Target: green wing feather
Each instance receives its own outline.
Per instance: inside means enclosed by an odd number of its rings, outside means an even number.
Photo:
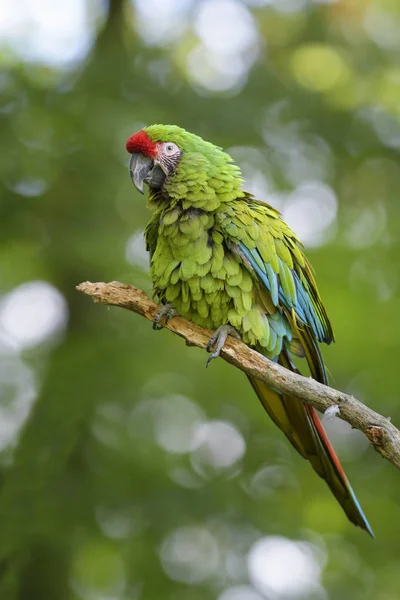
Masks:
[[[230,243],[230,247],[243,260],[243,264],[251,271],[258,287],[268,293],[273,306],[281,314],[285,315],[291,330],[292,337],[274,358],[281,364],[292,371],[298,372],[289,355],[289,350],[299,356],[305,356],[313,378],[326,384],[328,379],[318,342],[330,343],[334,340],[331,326],[317,289],[311,268],[295,235],[280,217],[279,213],[272,208],[249,197],[246,203],[242,201],[220,218],[221,225]],[[304,402],[293,396],[281,394],[260,381],[249,377],[251,383],[265,409],[275,423],[284,433],[301,456],[309,460],[316,473],[325,480],[350,520],[373,535],[372,531],[335,453],[325,433],[315,410]],[[250,232],[246,227],[250,221],[252,225]]]

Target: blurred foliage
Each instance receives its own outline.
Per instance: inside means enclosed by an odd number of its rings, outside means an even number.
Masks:
[[[85,280],[122,280],[151,291],[141,233],[148,217],[144,199],[133,189],[127,171],[126,138],[145,123],[176,123],[229,150],[242,168],[250,191],[279,208],[307,245],[338,342],[324,351],[335,387],[354,394],[399,425],[398,356],[400,333],[399,307],[400,85],[400,4],[393,0],[351,0],[340,2],[301,0],[183,0],[110,0],[110,4],[73,0],[83,12],[71,29],[79,43],[77,51],[68,37],[48,47],[43,23],[51,5],[36,0],[8,24],[4,9],[1,48],[0,357],[0,597],[5,600],[185,599],[258,600],[265,598],[398,599],[400,583],[398,564],[400,476],[344,423],[325,423],[378,539],[374,541],[348,523],[328,490],[264,414],[244,376],[219,360],[204,372],[205,355],[128,312],[96,306],[75,292],[74,285]]]

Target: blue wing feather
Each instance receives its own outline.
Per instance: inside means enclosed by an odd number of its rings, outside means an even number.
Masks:
[[[326,341],[326,333],[324,325],[319,317],[311,296],[296,271],[287,269],[285,275],[286,277],[288,272],[293,279],[296,293],[294,298],[284,291],[282,284],[269,263],[263,263],[260,255],[257,249],[250,250],[242,243],[239,244],[240,249],[270,293],[273,304],[277,307],[280,303],[289,310],[294,309],[297,316],[302,322],[310,327],[317,340],[321,342]],[[281,259],[278,260],[282,270],[283,268]]]

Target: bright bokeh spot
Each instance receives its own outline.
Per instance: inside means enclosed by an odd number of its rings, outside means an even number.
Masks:
[[[285,220],[292,228],[302,241],[305,244],[310,247],[316,247],[325,244],[331,239],[332,235],[330,228],[335,222],[337,213],[337,199],[332,189],[328,186],[319,182],[310,182],[302,185],[290,195],[285,203],[283,211],[283,216]]]
[[[40,196],[45,193],[48,188],[48,184],[45,180],[37,178],[23,178],[25,179],[20,179],[14,183],[8,183],[8,188],[15,192],[18,195],[27,197],[31,198]]]
[[[0,0],[0,47],[10,48],[25,61],[34,61],[56,67],[65,67],[78,62],[85,58],[94,42],[98,20],[102,20],[105,15],[105,3],[99,0],[88,3],[84,0],[70,0],[61,6],[51,0],[22,0],[17,3],[10,2],[6,0]]]
[[[228,421],[213,420],[201,425],[197,429],[197,448],[192,455],[192,461],[195,468],[201,472],[205,469],[207,473],[208,469],[217,470],[226,469],[231,467],[241,460],[245,453],[246,449],[246,444],[242,435],[236,427]]]
[[[255,588],[268,597],[289,598],[307,598],[320,587],[320,579],[325,557],[319,549],[309,543],[293,541],[283,537],[271,536],[260,539],[253,545],[248,555],[248,566],[250,579]]]
[[[156,441],[160,447],[171,453],[181,454],[189,452],[193,450],[199,445],[201,438],[198,434],[199,429],[201,429],[205,420],[204,414],[197,404],[185,397],[176,395],[168,397],[155,401],[153,409],[154,427],[154,433]]]
[[[322,44],[308,44],[300,47],[294,51],[291,62],[292,71],[299,84],[304,87],[313,91],[320,92],[328,92],[337,86],[342,84],[350,75],[349,68],[341,53],[333,47]]]
[[[201,43],[188,53],[186,64],[188,75],[193,82],[208,90],[217,91],[223,91],[239,89],[245,83],[248,72],[258,55],[260,42],[255,22],[249,10],[241,3],[236,0],[208,0],[200,3],[194,19],[194,30]]]
[[[382,6],[380,1],[370,2],[367,7],[364,22],[364,26],[366,31],[372,40],[381,48],[387,50],[395,50],[399,48],[400,32],[400,11],[396,10],[396,5],[399,6],[397,2],[393,3],[392,10],[387,10],[390,6]]]
[[[176,40],[185,29],[187,22],[187,14],[194,2],[194,0],[161,0],[131,0],[135,10],[133,15],[135,28],[137,32],[148,45],[167,44]]]
[[[231,56],[237,54],[243,53],[252,49],[257,37],[257,32],[254,20],[250,12],[241,3],[236,0],[207,0],[200,3],[194,26],[195,31],[207,49],[217,54]]]
[[[213,576],[219,567],[220,559],[220,552],[217,541],[210,531],[205,528],[192,526],[194,527],[184,527],[177,529],[167,536],[162,545],[160,552],[160,557],[163,568],[169,577],[177,581],[193,584],[194,583],[199,583]]]
[[[202,45],[198,45],[188,54],[186,63],[188,76],[195,83],[206,89],[217,92],[239,89],[244,84],[248,69],[247,62],[239,55],[234,57],[217,55],[210,51]]]
[[[63,295],[54,286],[42,281],[33,281],[19,286],[4,297],[0,302],[0,328],[12,341],[20,349],[33,347],[50,339],[64,331],[66,327],[68,318],[68,307]]]

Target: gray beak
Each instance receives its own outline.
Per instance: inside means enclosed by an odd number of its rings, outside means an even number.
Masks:
[[[143,194],[143,184],[146,180],[150,173],[154,163],[152,157],[147,157],[140,153],[134,153],[131,157],[129,167],[131,179],[133,183],[139,192]]]

